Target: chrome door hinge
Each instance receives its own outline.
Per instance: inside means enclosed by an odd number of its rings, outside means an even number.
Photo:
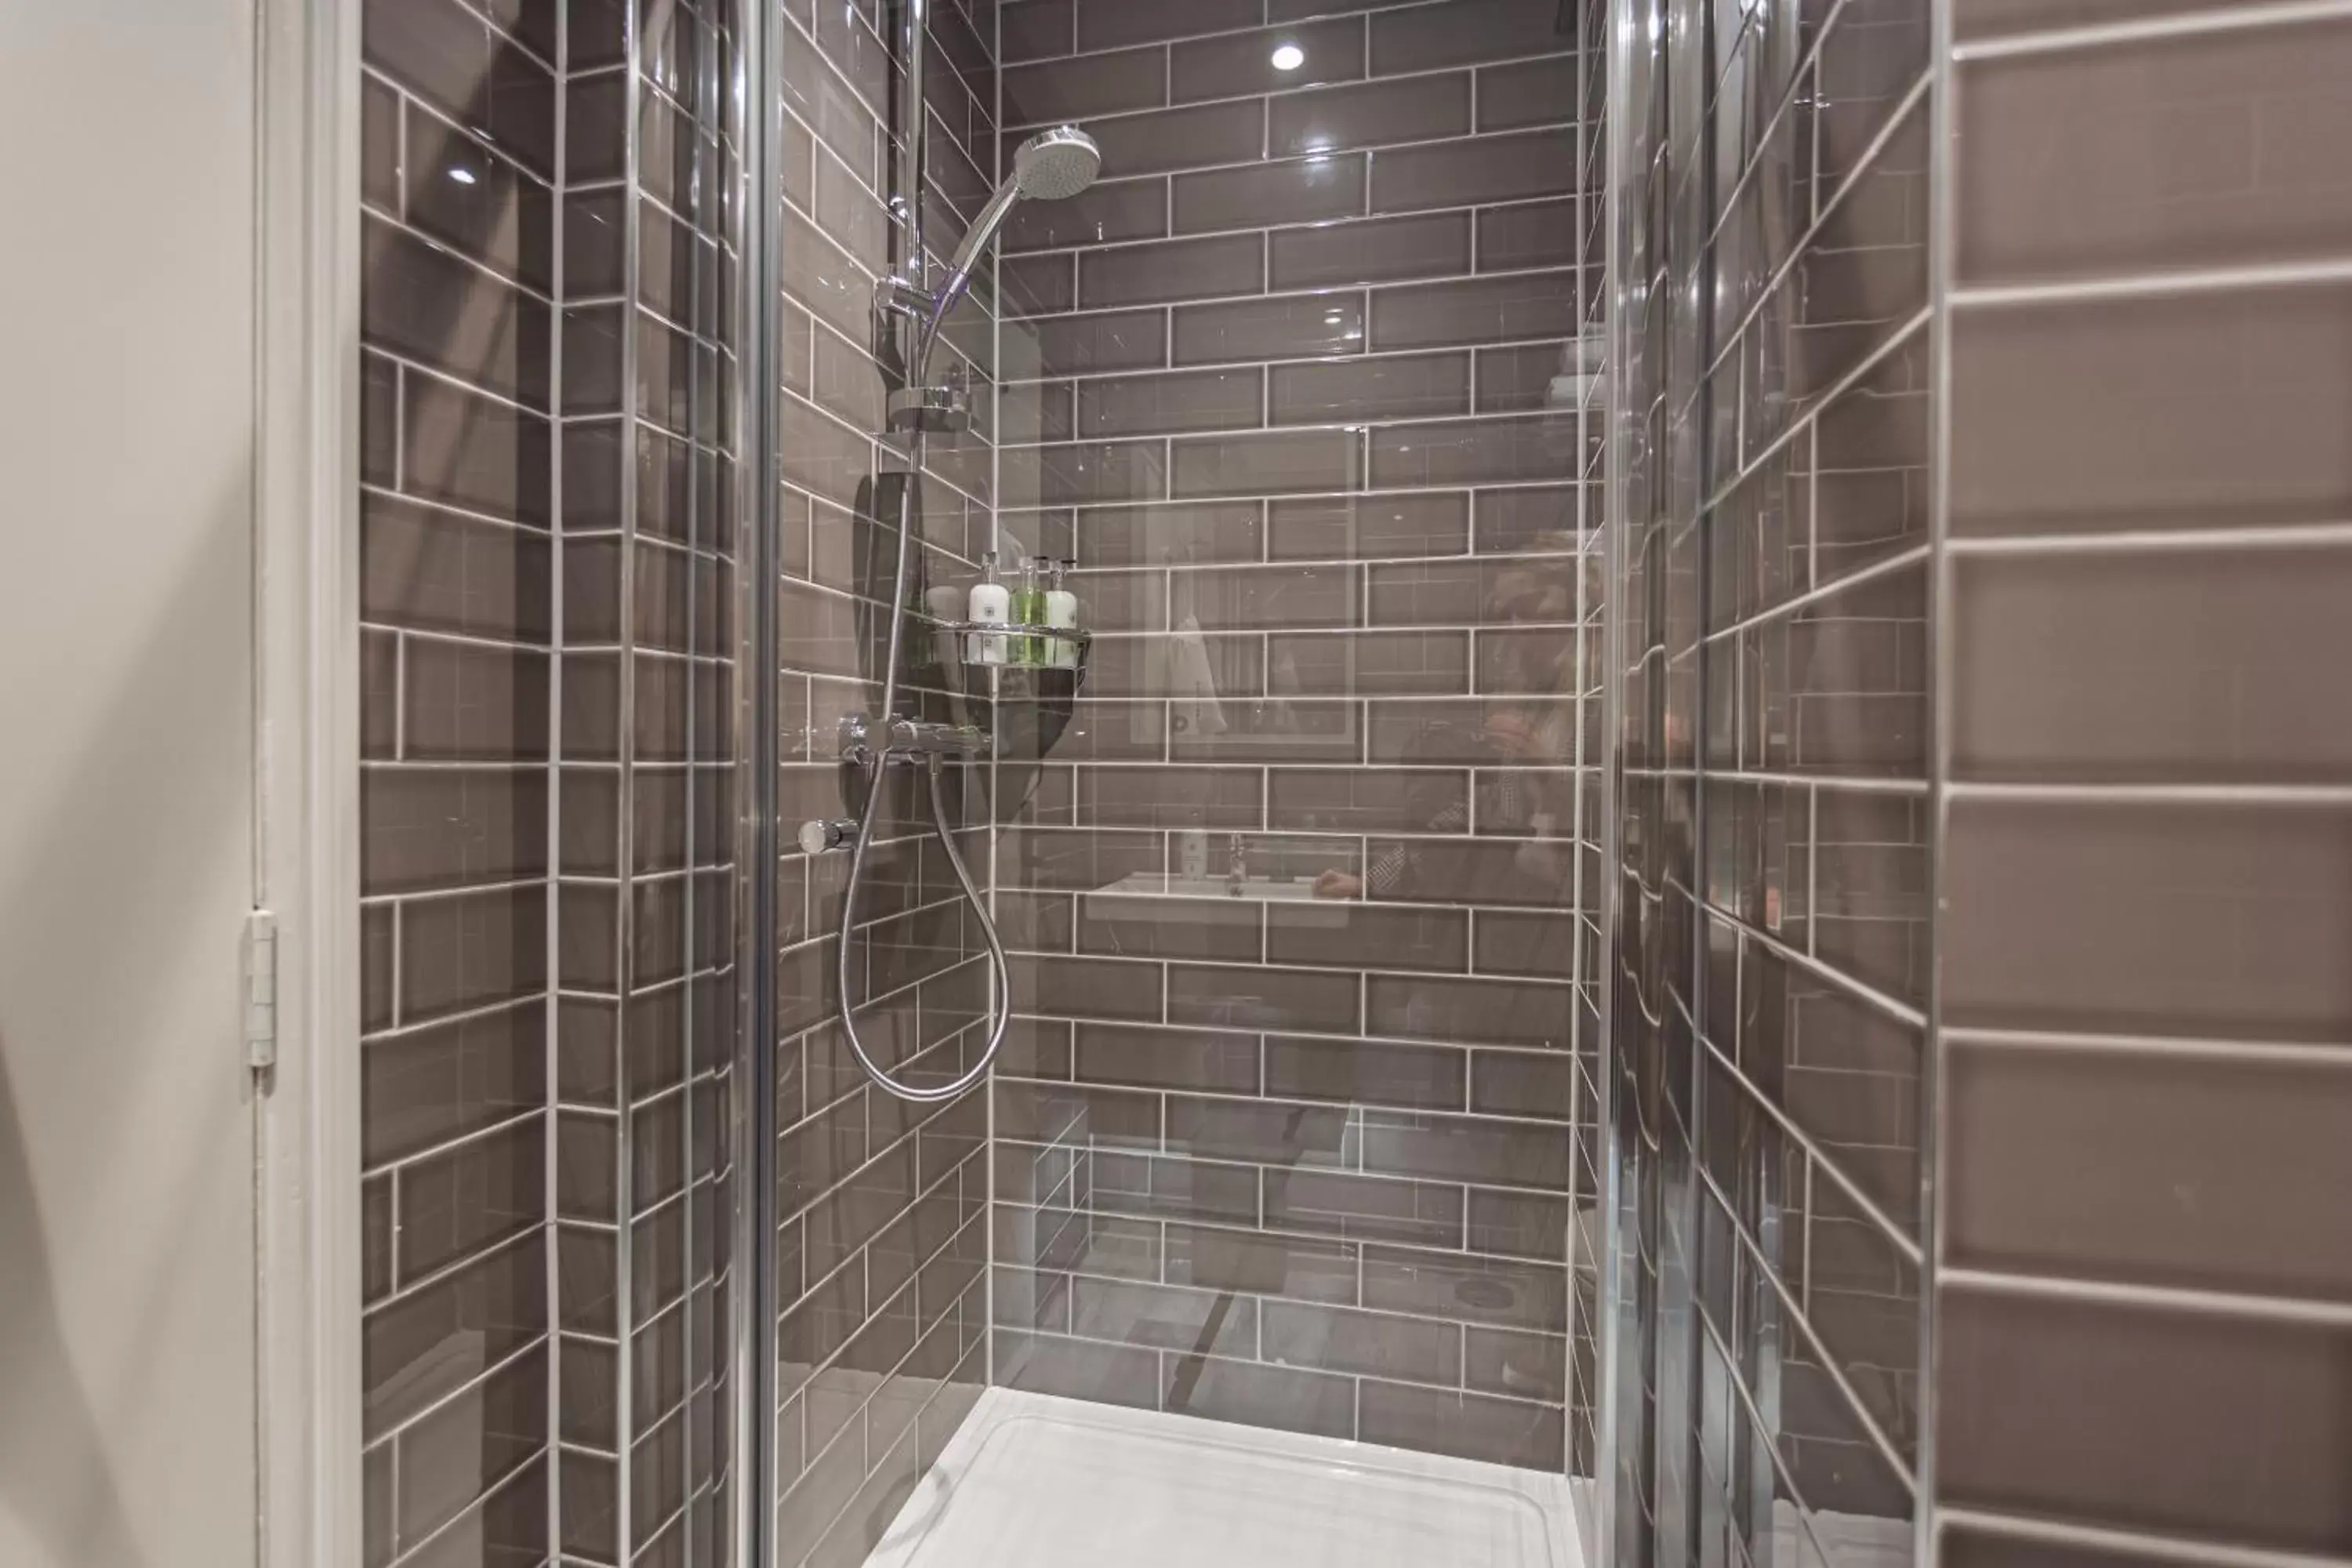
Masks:
[[[276,1067],[278,1058],[277,960],[278,934],[274,912],[256,909],[247,914],[245,948],[246,982],[245,1036],[247,1066],[257,1074]]]

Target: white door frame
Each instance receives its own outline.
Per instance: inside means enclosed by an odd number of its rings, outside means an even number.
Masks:
[[[255,176],[258,209],[256,283],[256,904],[278,919],[277,1064],[255,1100],[258,1562],[267,1568],[338,1568],[358,1562],[361,1524],[359,984],[357,384],[359,326],[359,0],[254,0],[257,91]]]

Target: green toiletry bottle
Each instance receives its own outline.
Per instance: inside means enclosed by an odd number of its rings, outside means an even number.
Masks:
[[[1017,626],[1038,626],[1046,622],[1045,591],[1040,580],[1036,561],[1031,557],[1023,563],[1021,583],[1012,598],[1010,620]],[[1013,637],[1011,662],[1019,666],[1034,668],[1045,665],[1045,638],[1033,635]]]

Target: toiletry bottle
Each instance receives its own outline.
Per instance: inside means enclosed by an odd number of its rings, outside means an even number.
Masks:
[[[951,583],[933,584],[926,590],[924,608],[931,623],[928,629],[937,663],[944,668],[960,665],[965,661],[964,639],[950,627],[966,618],[968,592]]]
[[[1045,593],[1040,582],[1036,559],[1033,557],[1023,562],[1021,583],[1011,600],[1011,618],[1013,624],[1031,626],[1044,625],[1046,619]],[[1040,667],[1045,663],[1045,639],[1035,635],[1013,637],[1010,663],[1026,667]]]
[[[999,626],[1006,625],[1011,605],[1006,589],[997,582],[997,554],[992,550],[982,553],[981,577],[969,593],[967,618],[975,625]],[[969,635],[968,657],[971,662],[988,665],[1003,665],[1007,660],[1007,637],[1002,633],[974,631]]]
[[[1052,627],[1075,629],[1078,626],[1076,595],[1066,586],[1066,574],[1075,569],[1076,562],[1070,558],[1051,563],[1051,585],[1045,598],[1045,623]],[[1048,638],[1047,664],[1055,668],[1075,669],[1078,665],[1078,644],[1075,637],[1057,637]]]

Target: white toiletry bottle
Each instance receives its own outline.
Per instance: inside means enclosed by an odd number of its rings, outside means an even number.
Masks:
[[[997,581],[997,555],[994,551],[982,552],[981,578],[969,592],[967,619],[976,625],[1003,626],[1009,619],[1010,597],[1008,590]],[[969,635],[968,658],[971,662],[988,665],[1004,665],[1008,656],[1008,638],[1002,633],[974,632]]]
[[[934,625],[930,629],[936,658],[944,668],[961,664],[964,657],[963,639],[949,627],[965,618],[968,593],[951,584],[931,585],[925,593],[925,610]]]
[[[1045,621],[1051,627],[1075,629],[1078,626],[1076,595],[1066,586],[1066,573],[1075,569],[1076,563],[1073,560],[1054,561],[1051,564],[1051,586],[1045,596]],[[1074,637],[1054,637],[1049,639],[1048,664],[1056,668],[1075,669],[1078,664],[1078,643]]]

